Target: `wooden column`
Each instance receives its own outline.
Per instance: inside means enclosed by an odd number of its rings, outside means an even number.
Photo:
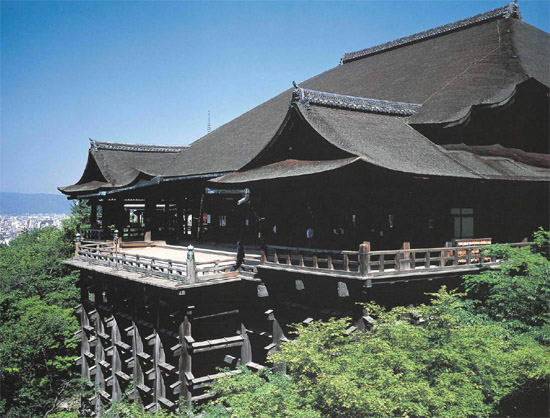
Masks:
[[[144,384],[144,378],[141,366],[140,367],[139,359],[137,354],[143,351],[143,345],[141,337],[140,332],[136,324],[136,309],[134,309],[134,314],[132,320],[133,333],[132,336],[132,346],[133,368],[132,372],[134,385],[138,386]],[[139,392],[139,386],[138,388],[139,397],[141,396],[141,392]]]
[[[97,201],[95,200],[90,200],[90,219],[91,227],[93,228],[97,228]]]
[[[179,201],[176,204],[177,219],[176,222],[176,239],[179,241],[183,239],[183,231],[184,219],[183,202]]]
[[[267,320],[272,322],[272,343],[265,347],[268,351],[268,354],[272,354],[280,350],[280,343],[287,340],[279,323],[275,317],[273,310],[269,310],[264,313],[267,315]],[[282,363],[278,363],[273,365],[273,371],[286,373],[286,365]]]
[[[95,412],[96,416],[102,416],[102,398],[101,393],[105,391],[105,380],[103,371],[100,362],[104,361],[104,354],[103,345],[99,334],[103,332],[102,322],[98,311],[96,310],[93,315],[92,320],[94,322],[95,346],[95,360],[94,364],[95,378],[95,392],[96,396],[95,403]],[[96,292],[96,300],[100,300],[99,296]]]
[[[186,406],[191,406],[192,396],[192,381],[193,377],[192,370],[192,357],[189,345],[187,340],[191,338],[193,306],[188,306],[184,320],[180,325],[180,336],[181,352],[179,366],[179,373],[182,389],[181,393]]]
[[[166,241],[169,237],[169,222],[170,210],[170,206],[169,202],[165,200],[164,207],[164,215],[163,219],[164,237],[163,237]]]
[[[245,365],[251,362],[252,360],[252,351],[251,344],[249,339],[247,330],[244,324],[242,322],[241,325],[241,335],[243,338],[243,343],[241,347],[241,357],[240,361],[241,365]]]
[[[128,224],[127,214],[124,208],[124,199],[117,199],[116,204],[116,210],[115,227],[118,231],[118,235],[120,240],[122,239],[124,231],[124,227]]]
[[[121,387],[118,380],[117,372],[121,371],[121,357],[118,351],[118,347],[116,345],[117,342],[121,341],[121,337],[118,323],[116,318],[117,317],[113,315],[111,322],[112,360],[111,359],[112,375],[112,388],[111,397],[112,401],[116,401],[122,397],[122,392]]]
[[[157,300],[156,307],[155,329],[154,330],[155,335],[154,340],[154,346],[153,359],[155,372],[154,393],[154,402],[157,403],[157,408],[159,408],[158,402],[160,398],[164,398],[165,395],[163,377],[159,365],[164,359],[162,351],[162,345],[160,337],[158,333],[160,326],[160,300]],[[169,204],[165,204],[165,208],[167,208]]]
[[[104,238],[108,240],[109,230],[109,226],[111,225],[113,217],[113,212],[112,214],[113,207],[112,203],[105,200],[102,205],[102,229],[104,234]]]
[[[144,216],[145,226],[145,230],[144,241],[149,242],[152,240],[152,234],[154,223],[154,217],[156,210],[156,206],[155,201],[146,198],[145,203]]]

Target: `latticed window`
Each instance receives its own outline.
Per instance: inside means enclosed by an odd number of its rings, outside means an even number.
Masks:
[[[473,208],[451,208],[451,215],[453,219],[454,231],[454,238],[474,238],[474,213]]]

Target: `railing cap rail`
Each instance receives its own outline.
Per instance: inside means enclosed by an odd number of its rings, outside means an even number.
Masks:
[[[269,249],[282,250],[298,252],[318,253],[323,254],[358,254],[358,251],[350,250],[339,250],[321,249],[309,248],[297,247],[293,247],[273,245],[267,245],[266,247]]]
[[[417,252],[427,252],[446,251],[474,249],[478,249],[494,245],[507,245],[520,247],[530,245],[532,242],[520,242],[516,243],[489,244],[483,244],[470,246],[450,247],[419,248],[388,250],[372,251],[363,254],[376,255],[384,255],[404,253]]]

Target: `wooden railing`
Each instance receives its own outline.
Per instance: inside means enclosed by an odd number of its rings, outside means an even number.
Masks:
[[[345,251],[329,250],[294,247],[273,246],[269,245],[267,251],[263,250],[262,253],[261,264],[267,263],[299,267],[303,267],[327,270],[333,270],[351,273],[359,273],[360,269],[360,255],[359,251]]]
[[[102,229],[94,228],[81,228],[80,231],[81,236],[83,241],[100,241],[105,238],[104,237],[103,231]]]
[[[292,270],[313,270],[329,272],[335,275],[366,276],[372,276],[390,274],[406,274],[412,271],[421,272],[466,268],[471,267],[481,267],[500,262],[496,257],[485,256],[480,250],[487,245],[477,245],[467,246],[412,249],[405,243],[403,249],[380,251],[370,251],[370,243],[363,243],[357,251],[340,251],[294,247],[268,246],[262,251],[261,265],[285,267]],[[530,245],[526,242],[508,244],[514,247]]]
[[[127,253],[118,251],[112,241],[93,243],[82,243],[77,246],[76,257],[90,263],[106,265],[112,268],[160,277],[181,282],[186,285],[218,278],[235,276],[240,273],[236,269],[236,258],[232,257],[202,262],[195,262],[194,249],[187,250],[191,252],[191,257],[184,261]],[[245,264],[241,265],[241,270],[248,271],[259,264],[259,259],[251,258],[245,258]]]

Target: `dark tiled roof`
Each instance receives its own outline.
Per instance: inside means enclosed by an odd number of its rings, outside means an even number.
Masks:
[[[409,126],[405,117],[374,114],[317,106],[311,106],[308,110],[301,104],[296,106],[308,123],[329,142],[341,149],[359,157],[370,164],[395,171],[420,175],[488,179],[550,181],[550,170],[526,164],[513,158],[521,154],[513,151],[507,152],[501,147],[501,152],[488,152],[486,147],[479,147],[477,151],[478,155],[474,154],[472,149],[461,151],[450,151],[430,141]],[[532,163],[533,153],[521,153],[523,161]],[[485,150],[486,156],[480,156],[480,148]]]
[[[463,151],[482,157],[499,157],[513,160],[517,162],[535,167],[546,168],[550,168],[550,155],[548,154],[526,152],[520,149],[508,148],[498,144],[490,145],[482,145],[474,146],[463,144],[450,144],[441,146],[448,151]]]
[[[415,113],[421,105],[417,104],[383,100],[346,95],[324,92],[308,89],[301,88],[296,86],[293,95],[293,101],[299,101],[309,107],[310,104],[338,108],[392,115],[409,116]]]
[[[273,163],[243,171],[230,174],[212,181],[222,183],[244,183],[285,177],[302,176],[338,169],[357,161],[390,170],[424,176],[453,177],[477,179],[543,181],[550,181],[550,170],[523,163],[512,157],[519,157],[526,161],[531,161],[535,157],[531,154],[498,147],[478,147],[473,150],[469,147],[449,146],[449,149],[432,143],[408,125],[404,117],[358,111],[354,109],[338,108],[314,105],[307,107],[303,102],[297,102],[289,111],[289,118],[298,117],[297,113],[318,133],[329,143],[355,156],[350,158],[324,161],[309,161],[287,160]],[[291,122],[288,126],[297,126]],[[279,137],[275,137],[273,141],[277,141]],[[281,135],[293,134],[287,132]]]
[[[481,23],[497,19],[513,17],[521,19],[521,15],[518,7],[516,3],[511,3],[509,5],[499,8],[448,24],[395,40],[379,45],[353,52],[345,53],[341,60],[342,64],[395,48],[451,32]]]
[[[90,145],[92,149],[99,150],[129,151],[132,152],[144,152],[167,153],[177,153],[187,148],[187,146],[157,145],[137,144],[133,144],[110,142],[103,142],[90,139]]]
[[[502,17],[485,21],[375,54],[340,65],[301,83],[301,88],[347,96],[371,98],[393,102],[418,103],[423,105],[409,118],[409,123],[446,123],[459,120],[467,115],[473,105],[495,103],[510,97],[518,84],[530,78],[535,78],[545,85],[550,86],[550,65],[548,65],[550,44],[548,34],[518,19],[506,19]],[[190,145],[189,149],[177,157],[163,175],[168,176],[235,171],[249,163],[272,139],[283,122],[293,90],[289,89],[213,131]]]
[[[459,154],[434,145],[410,126],[425,124],[443,125],[463,120],[475,105],[504,103],[513,96],[516,86],[530,79],[535,79],[544,86],[550,86],[550,39],[548,34],[514,17],[520,17],[516,7],[512,5],[441,28],[426,32],[425,36],[355,58],[299,84],[309,95],[310,110],[303,113],[306,119],[328,140],[370,163],[398,171],[467,177],[484,177],[483,170],[473,172],[465,161],[477,156],[475,163],[499,165],[493,160],[484,162],[482,156],[469,151]],[[79,184],[97,181],[108,183],[112,189],[137,182],[138,176],[162,176],[166,178],[237,171],[252,161],[276,135],[287,114],[293,90],[289,89],[211,132],[177,153],[177,147],[144,146],[102,143],[90,150],[90,158],[99,168],[102,178],[82,178]],[[518,149],[522,146],[518,137]]]
[[[177,146],[143,145],[118,143],[90,140],[90,146],[87,166],[81,178],[75,185],[58,188],[64,193],[90,192],[96,190],[105,190],[127,186],[136,182],[141,178],[149,178],[160,176],[180,153],[184,152],[187,147]]]
[[[233,184],[250,182],[280,178],[309,175],[338,169],[351,164],[359,160],[356,156],[351,158],[341,159],[336,160],[320,161],[287,160],[274,163],[253,169],[241,172],[235,172],[219,178],[211,180],[211,182],[229,184]]]

